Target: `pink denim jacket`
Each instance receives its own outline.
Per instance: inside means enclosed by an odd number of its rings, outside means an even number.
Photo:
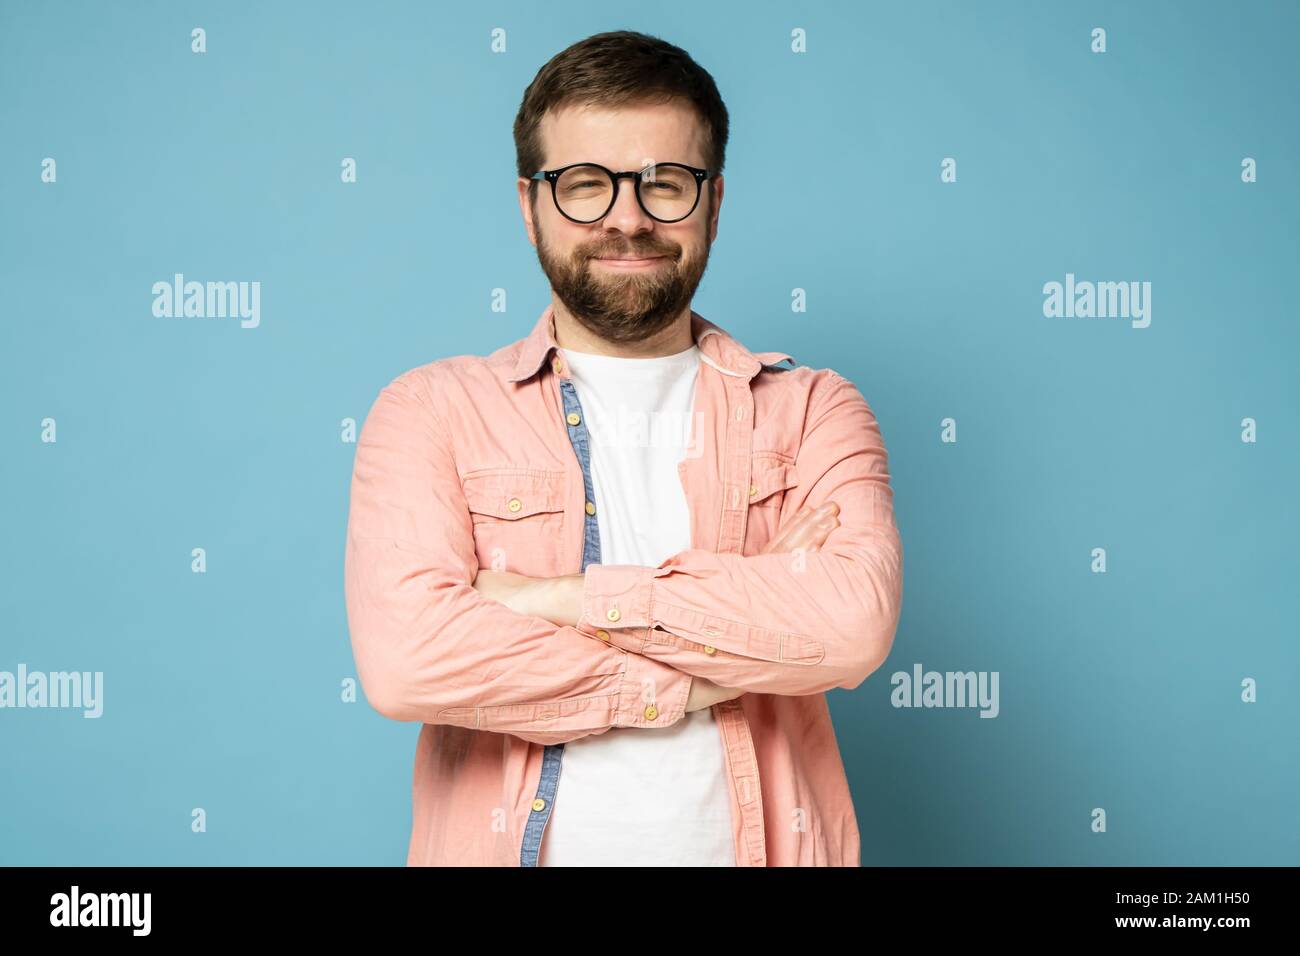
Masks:
[[[854,385],[830,369],[783,368],[784,353],[752,353],[718,326],[691,312],[692,332],[702,352],[690,451],[678,467],[690,512],[692,546],[653,567],[591,563],[585,570],[584,613],[576,628],[521,614],[480,595],[471,585],[480,566],[540,577],[581,572],[585,530],[593,511],[571,428],[582,416],[566,406],[568,373],[557,350],[549,305],[529,335],[487,356],[454,356],[408,370],[383,387],[364,422],[355,453],[345,557],[345,600],[358,675],[371,706],[386,718],[422,722],[415,756],[409,865],[535,865],[565,742],[617,728],[663,728],[682,718],[693,676],[746,692],[713,708],[726,755],[737,866],[859,865],[859,830],[824,691],[855,688],[885,661],[893,642],[902,599],[902,547],[894,516],[886,452],[876,418]],[[800,508],[838,502],[840,523],[818,551],[762,554],[761,549]]]

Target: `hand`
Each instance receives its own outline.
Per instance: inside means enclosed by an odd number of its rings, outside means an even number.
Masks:
[[[703,677],[693,676],[687,702],[685,709],[687,713],[708,708],[720,702],[736,698],[746,692],[740,689],[724,687]]]
[[[808,551],[817,551],[834,528],[839,526],[838,517],[838,504],[833,501],[828,501],[817,508],[805,507],[798,512],[788,524],[782,526],[775,537],[759,553],[790,552],[800,548]]]
[[[798,512],[790,522],[782,527],[774,538],[759,553],[776,553],[791,552],[800,548],[806,551],[816,551],[838,524],[838,505],[831,500],[817,508],[805,507]],[[746,692],[740,689],[724,687],[704,678],[697,676],[693,678],[686,708],[687,713],[707,708],[716,703],[735,698]]]
[[[520,611],[521,597],[525,586],[531,579],[526,576],[510,572],[489,570],[480,568],[473,582],[473,588],[485,597],[499,602],[516,611]]]
[[[506,606],[517,613],[545,619],[558,625],[575,626],[581,614],[584,574],[574,574],[548,578],[536,578],[517,573],[479,569],[472,586],[481,594]]]

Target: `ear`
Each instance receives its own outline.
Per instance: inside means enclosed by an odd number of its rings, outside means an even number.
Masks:
[[[717,239],[719,216],[724,187],[724,177],[720,174],[705,181],[711,188],[709,192],[710,197],[709,218],[708,230],[710,243]]]
[[[533,212],[533,205],[530,199],[530,183],[537,182],[537,188],[539,192],[544,183],[519,176],[517,180],[520,207],[529,241],[535,248],[537,244],[537,235]]]

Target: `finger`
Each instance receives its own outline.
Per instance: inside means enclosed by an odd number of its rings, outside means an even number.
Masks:
[[[816,508],[805,505],[789,524],[788,531],[792,534],[797,534],[820,523],[828,518],[834,517],[839,507],[832,502],[828,502]],[[782,531],[788,530],[783,528]]]
[[[792,533],[785,550],[792,551],[799,549],[805,549],[821,542],[815,525],[807,525]]]
[[[778,529],[777,535],[764,547],[763,552],[777,552],[789,550],[789,542],[791,535],[798,531],[806,522],[812,510],[810,507],[805,506],[788,522]]]
[[[839,521],[832,520],[819,525],[814,529],[815,543],[818,547],[826,541],[833,530],[839,526]]]
[[[761,553],[786,552],[802,547],[807,547],[816,540],[819,544],[838,524],[837,516],[839,506],[831,500],[816,508],[807,505],[801,508],[791,520],[779,529],[777,535],[763,548]],[[830,525],[819,530],[819,527],[829,521]],[[820,532],[821,536],[819,541],[817,537]]]
[[[806,548],[820,546],[834,529],[839,526],[839,522],[833,516],[816,523],[810,522],[800,529],[793,541],[791,547],[801,547]]]

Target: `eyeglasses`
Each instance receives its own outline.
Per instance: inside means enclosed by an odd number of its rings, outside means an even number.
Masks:
[[[712,171],[677,163],[654,163],[640,171],[615,172],[595,163],[583,163],[535,173],[530,179],[549,181],[554,201],[559,212],[572,221],[585,224],[595,222],[608,214],[617,197],[619,179],[633,178],[635,193],[639,204],[646,214],[658,221],[668,223],[681,221],[692,213],[699,200],[702,182],[713,175]]]

